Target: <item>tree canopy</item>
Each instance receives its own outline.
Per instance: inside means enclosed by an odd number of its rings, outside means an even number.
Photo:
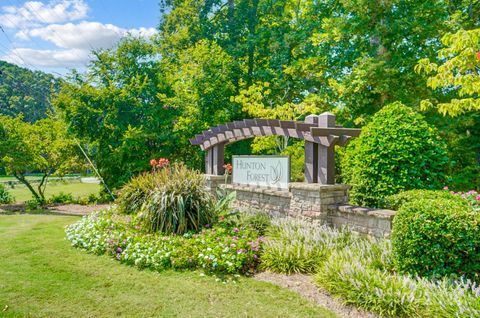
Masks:
[[[51,101],[51,93],[59,89],[59,80],[53,76],[39,71],[32,71],[0,60],[0,115],[6,115],[14,117],[22,113],[24,121],[32,122],[46,117],[48,113],[52,110]]]
[[[347,127],[362,126],[372,121],[372,116],[388,104],[399,102],[418,111],[423,99],[451,105],[459,88],[438,82],[414,70],[419,60],[427,61],[430,68],[445,62],[448,54],[463,54],[458,51],[444,51],[457,42],[454,34],[475,34],[474,29],[480,26],[480,3],[468,1],[416,1],[408,0],[374,1],[331,0],[325,1],[259,0],[160,0],[162,12],[158,35],[149,41],[129,37],[112,49],[95,52],[95,58],[85,75],[73,74],[54,101],[69,124],[69,130],[94,145],[97,162],[108,183],[116,187],[147,167],[149,158],[162,156],[185,161],[191,166],[201,168],[202,153],[189,145],[188,139],[213,125],[237,119],[260,117],[301,120],[309,114],[330,111],[337,115],[337,122]],[[465,112],[461,120],[451,121],[434,112],[425,112],[426,121],[440,128],[448,144],[450,162],[450,179],[463,187],[476,182],[475,171],[479,171],[478,116]],[[261,153],[287,153],[292,155],[293,171],[302,172],[301,143],[286,139],[266,138],[252,142],[250,151]],[[478,38],[470,41],[469,62],[476,63],[470,52],[478,43]],[[463,82],[463,88],[475,99],[478,93]],[[462,75],[479,80],[475,68]],[[455,181],[456,175],[462,175],[461,181]],[[458,157],[457,153],[463,153],[466,160]]]

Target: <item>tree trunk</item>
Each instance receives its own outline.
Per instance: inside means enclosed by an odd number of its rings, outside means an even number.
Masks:
[[[34,197],[38,202],[44,203],[44,199],[39,195],[28,181],[22,174],[19,174],[15,172],[13,174],[15,178],[25,185],[30,191]]]

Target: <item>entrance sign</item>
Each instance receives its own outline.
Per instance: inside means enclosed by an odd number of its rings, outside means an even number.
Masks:
[[[305,182],[309,183],[330,184],[335,184],[335,170],[334,151],[336,146],[344,146],[354,137],[359,136],[361,129],[345,128],[337,125],[335,115],[328,112],[317,115],[308,115],[304,121],[279,120],[269,119],[246,119],[242,121],[236,121],[212,127],[190,139],[191,145],[198,145],[205,152],[205,168],[206,174],[215,175],[224,175],[224,150],[226,145],[249,138],[264,136],[282,136],[305,140],[304,154],[305,160]]]
[[[233,183],[267,187],[287,189],[290,178],[290,156],[233,156],[233,171],[232,175],[233,179]]]

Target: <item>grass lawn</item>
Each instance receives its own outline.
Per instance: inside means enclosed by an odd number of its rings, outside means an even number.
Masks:
[[[332,313],[301,298],[297,294],[273,285],[247,278],[240,278],[236,284],[216,282],[213,277],[202,276],[197,272],[169,272],[157,273],[149,271],[141,271],[114,261],[108,257],[91,255],[71,247],[68,241],[64,240],[64,226],[77,221],[77,217],[46,215],[0,215],[0,317],[111,317],[115,316],[130,317],[335,317]],[[2,311],[8,305],[8,309]]]
[[[61,192],[68,193],[72,194],[74,198],[79,197],[85,197],[91,194],[98,194],[101,188],[100,184],[94,184],[75,182],[70,183],[66,182],[52,182],[47,185],[46,194],[47,199],[54,194],[57,194]],[[8,188],[8,190],[15,198],[16,202],[24,202],[32,199],[31,193],[26,187],[22,185],[17,185],[14,189]]]

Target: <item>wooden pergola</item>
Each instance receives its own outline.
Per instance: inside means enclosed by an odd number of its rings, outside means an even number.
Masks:
[[[213,127],[190,139],[191,145],[199,145],[201,149],[206,151],[206,174],[219,175],[224,174],[224,148],[228,144],[249,138],[275,135],[296,138],[305,140],[305,181],[309,183],[334,184],[335,178],[334,145],[345,146],[352,137],[356,137],[360,134],[361,129],[344,128],[336,125],[335,114],[326,112],[319,115],[308,115],[304,122],[298,121],[263,119],[248,119],[241,121],[236,121]]]

